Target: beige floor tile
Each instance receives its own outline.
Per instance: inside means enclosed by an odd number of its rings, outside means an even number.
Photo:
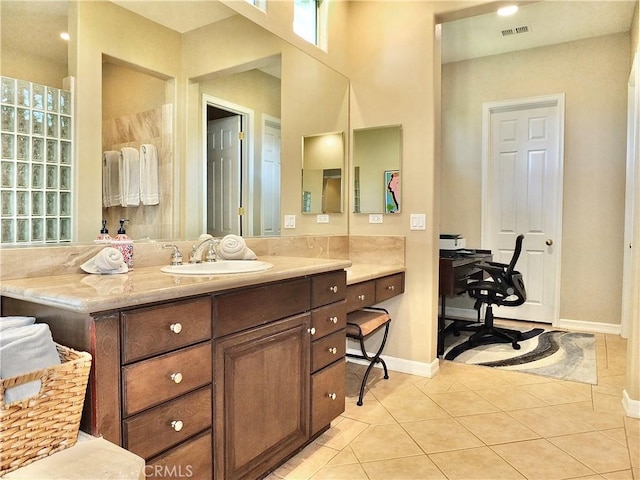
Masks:
[[[360,464],[355,464],[353,465],[347,465],[327,467],[322,468],[318,473],[311,477],[314,480],[367,480],[368,478],[365,472]]]
[[[557,437],[547,439],[552,443],[577,459],[592,470],[599,473],[623,470],[631,468],[629,457],[629,453],[626,447],[613,440],[600,432],[589,432]]]
[[[592,427],[593,430],[598,430],[620,428],[624,426],[624,416],[618,413],[612,413],[604,411],[594,411],[592,402],[586,402],[583,404],[567,404],[555,406],[555,409],[565,412],[566,414],[583,422]]]
[[[469,390],[469,388],[463,384],[459,382],[457,376],[453,375],[445,375],[438,373],[435,377],[415,384],[420,390],[428,394],[431,393],[438,393],[453,392]]]
[[[600,430],[600,432],[615,441],[626,449],[627,445],[627,440],[624,428],[617,428],[615,429]]]
[[[339,451],[313,443],[311,443],[298,454],[273,472],[277,476],[281,478],[294,480],[308,480],[318,471],[330,461]]]
[[[624,419],[624,424],[626,432],[627,437],[640,439],[640,419],[636,418],[633,418],[625,416]]]
[[[548,383],[554,381],[551,378],[540,375],[499,368],[495,368],[495,374],[512,385],[527,385],[544,383]]]
[[[561,410],[553,406],[548,406],[529,409],[506,412],[511,416],[523,424],[543,437],[549,437],[584,432],[594,430],[591,426],[575,418],[568,415]]]
[[[520,386],[523,390],[551,405],[577,402],[589,400],[590,398],[590,393],[583,393],[567,386],[559,382],[549,382],[545,383],[532,385],[526,385]]]
[[[420,455],[399,459],[395,459],[363,463],[362,465],[370,480],[434,480],[447,479],[438,468],[426,455]]]
[[[340,422],[333,426],[321,435],[315,440],[315,443],[338,450],[340,450],[347,446],[350,442],[364,431],[368,426],[368,424],[347,418],[343,418]]]
[[[546,406],[546,403],[517,386],[511,386],[506,388],[486,389],[477,390],[476,393],[491,403],[502,411],[515,410],[544,406]]]
[[[350,446],[356,456],[360,462],[368,462],[387,459],[398,458],[421,454],[422,452],[416,443],[411,437],[400,425],[395,424],[393,425],[374,425],[370,426],[359,436],[351,442]]]
[[[511,479],[523,479],[524,477],[488,447],[481,447],[471,449],[433,454],[429,456],[433,461],[444,473],[448,479],[455,480],[488,480]]]
[[[613,472],[605,473],[601,475],[601,477],[607,480],[633,480],[633,475],[632,470],[623,470],[625,471]]]
[[[381,398],[378,395],[378,391],[372,391],[374,395],[391,415],[399,422],[423,420],[448,417],[448,414],[415,385],[411,384],[404,384],[399,387],[392,393],[384,393]]]
[[[364,401],[362,406],[358,406],[355,402],[346,403],[343,416],[349,418],[365,423],[373,425],[384,424],[389,424],[396,423],[395,419],[373,395],[369,395]]]
[[[491,448],[500,456],[528,479],[539,479],[550,480],[571,478],[590,475],[596,473],[545,439],[540,439],[492,446]]]
[[[512,417],[504,412],[477,415],[462,417],[457,417],[457,420],[487,445],[520,441],[541,438],[538,434],[520,423]]]
[[[497,412],[498,408],[483,398],[475,392],[471,391],[455,392],[429,394],[429,397],[448,413],[453,416],[458,416]]]
[[[594,392],[592,396],[594,409],[596,411],[613,413],[617,413],[621,415],[625,415],[624,409],[622,405],[621,399],[621,395],[619,396],[605,395]]]
[[[640,438],[634,437],[627,437],[627,442],[630,458],[631,464],[633,468],[640,468]]]
[[[359,463],[357,458],[350,447],[346,447],[342,450],[327,463],[327,467],[328,466],[349,465]]]
[[[482,446],[482,442],[467,429],[455,419],[449,418],[403,423],[402,426],[420,446],[424,452],[428,454],[453,450],[457,450],[475,447]]]

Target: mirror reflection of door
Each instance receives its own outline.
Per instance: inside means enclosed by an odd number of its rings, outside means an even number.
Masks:
[[[229,234],[237,234],[242,235],[241,207],[242,197],[242,142],[240,133],[242,129],[242,116],[234,113],[208,106],[207,110],[208,118],[215,118],[207,120],[207,233],[217,237]]]
[[[263,135],[263,154],[261,178],[261,212],[262,224],[260,234],[267,236],[276,236],[280,235],[280,203],[281,171],[281,132],[279,120],[269,118],[264,120]]]

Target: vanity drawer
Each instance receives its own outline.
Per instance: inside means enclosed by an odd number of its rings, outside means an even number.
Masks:
[[[338,359],[344,357],[346,352],[346,332],[344,329],[333,333],[318,340],[313,341],[312,346],[312,352],[311,371],[314,372],[332,363]]]
[[[205,480],[211,480],[213,476],[212,443],[212,432],[209,430],[199,435],[176,447],[146,463],[145,471],[147,479],[178,480],[192,479]]]
[[[313,308],[343,300],[346,296],[346,271],[342,270],[341,271],[333,272],[319,275],[312,277],[312,283],[311,304]]]
[[[211,339],[211,324],[212,304],[211,297],[204,297],[191,300],[175,302],[168,305],[164,305],[127,311],[122,313],[122,349],[123,363],[128,363],[206,340]]]
[[[315,340],[325,336],[335,331],[346,328],[346,301],[343,300],[337,303],[318,308],[311,312],[311,327],[315,329],[315,333],[312,334],[312,339]]]
[[[310,278],[301,278],[293,280],[216,296],[214,302],[213,337],[217,338],[284,318],[310,310]]]
[[[186,348],[182,350],[126,366],[122,368],[123,398],[123,405],[124,415],[128,416],[212,382],[212,360],[211,341],[200,345]]]
[[[400,294],[404,293],[404,273],[397,273],[399,274],[390,275],[376,280],[376,292],[375,294],[376,304]]]
[[[318,372],[312,375],[311,396],[312,394],[311,409],[311,435],[315,434],[344,412],[345,406],[345,395],[346,363],[343,358],[333,364]]]
[[[374,305],[376,302],[375,296],[376,292],[376,284],[375,280],[367,281],[347,286],[347,312],[351,312],[368,306]]]
[[[127,419],[123,422],[124,444],[127,449],[143,458],[148,459],[168,448],[181,442],[206,429],[212,425],[212,411],[211,407],[212,397],[211,387],[208,386],[199,390],[183,396],[135,416]]]

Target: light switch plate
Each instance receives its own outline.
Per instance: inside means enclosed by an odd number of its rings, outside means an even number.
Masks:
[[[426,214],[410,214],[410,230],[426,230]]]
[[[383,223],[383,215],[381,214],[370,214],[369,217],[369,223],[374,224],[379,224]]]
[[[284,228],[287,229],[291,229],[295,228],[296,219],[296,215],[284,215]]]
[[[317,223],[329,223],[329,215],[327,214],[318,214],[317,217]]]

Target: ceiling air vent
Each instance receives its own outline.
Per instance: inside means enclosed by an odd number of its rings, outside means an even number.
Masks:
[[[528,26],[519,26],[521,27],[517,27],[509,29],[502,30],[502,36],[508,36],[518,34],[527,33],[529,30]]]

